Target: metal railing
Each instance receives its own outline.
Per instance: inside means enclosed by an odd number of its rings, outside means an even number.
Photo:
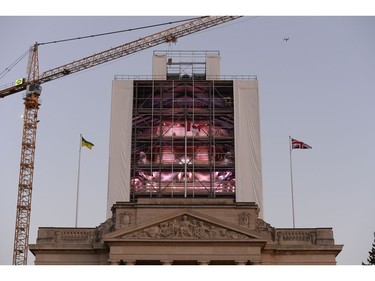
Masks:
[[[113,80],[166,80],[166,76],[164,75],[115,75]],[[255,75],[208,75],[210,76],[206,76],[206,80],[257,80],[257,76]],[[174,80],[186,80],[186,78],[180,77],[179,78]],[[194,77],[193,75],[192,79],[192,81]]]

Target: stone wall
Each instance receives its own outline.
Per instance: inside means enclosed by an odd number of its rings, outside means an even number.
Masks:
[[[259,211],[258,206],[252,203],[236,203],[231,199],[154,199],[140,199],[137,203],[117,203],[112,207],[113,217],[94,228],[39,228],[37,241],[35,245],[30,245],[30,249],[36,257],[34,264],[223,264],[336,264],[336,257],[343,247],[334,243],[332,228],[275,228],[258,217]]]

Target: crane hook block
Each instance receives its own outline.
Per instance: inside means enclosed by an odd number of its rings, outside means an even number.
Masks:
[[[42,89],[42,88],[39,84],[33,83],[29,85],[28,85],[26,89],[26,97],[30,97],[33,93],[34,94],[38,96],[40,96]]]

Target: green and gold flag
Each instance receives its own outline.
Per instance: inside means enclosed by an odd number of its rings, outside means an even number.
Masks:
[[[89,149],[91,150],[94,145],[94,144],[88,141],[86,141],[82,136],[81,141],[81,147],[85,146]]]

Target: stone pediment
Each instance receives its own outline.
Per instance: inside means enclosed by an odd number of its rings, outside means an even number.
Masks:
[[[134,226],[125,230],[121,229],[106,235],[105,234],[104,241],[135,240],[219,240],[257,240],[264,241],[264,237],[240,226],[231,225],[215,218],[208,217],[197,212],[184,210],[156,219],[151,222]]]

